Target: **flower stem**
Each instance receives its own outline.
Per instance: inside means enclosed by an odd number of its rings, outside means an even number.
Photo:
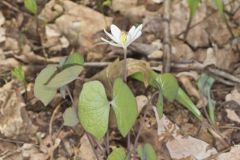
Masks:
[[[127,82],[127,77],[128,73],[127,68],[127,48],[123,48],[124,52],[124,56],[123,65],[123,78],[124,82]]]

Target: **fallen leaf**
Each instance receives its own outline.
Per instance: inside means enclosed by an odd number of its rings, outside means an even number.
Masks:
[[[227,94],[225,98],[225,101],[233,101],[237,102],[240,106],[240,94],[236,88],[232,90],[231,93]]]
[[[179,135],[180,130],[178,126],[172,122],[164,115],[163,115],[162,119],[159,119],[156,108],[154,107],[155,116],[157,119],[158,132],[159,140],[160,141],[164,139],[166,140],[167,136],[170,137],[170,136],[172,137],[167,139],[166,146],[172,159],[182,159],[191,157],[192,158],[197,160],[201,160],[211,156],[212,155],[217,153],[216,149],[212,147],[209,146],[209,144],[201,140],[194,138],[190,136],[184,136],[180,134]]]
[[[217,156],[216,160],[239,160],[240,154],[240,145],[236,145],[230,148],[232,149],[230,151],[225,153],[221,153],[221,154]]]
[[[104,85],[108,96],[112,95],[112,89],[113,83],[116,78],[122,77],[123,73],[123,61],[115,60],[114,62],[110,64],[110,65],[100,72],[93,76],[90,80],[97,80],[101,81]],[[150,67],[149,63],[143,60],[137,60],[129,58],[127,60],[127,64],[128,76],[138,72],[143,72],[144,74],[144,84],[147,85],[148,81],[149,75],[148,75],[151,68]]]
[[[33,127],[31,121],[29,118],[25,109],[25,104],[21,98],[19,94],[19,93],[12,89],[12,83],[10,82],[0,88],[0,115],[1,113],[0,120],[0,133],[7,137],[15,138],[18,136],[23,135],[27,135],[27,138],[29,138],[29,134],[33,133],[35,131],[34,126]]]

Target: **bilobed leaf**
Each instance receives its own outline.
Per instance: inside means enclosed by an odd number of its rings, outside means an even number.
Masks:
[[[141,159],[142,160],[157,160],[157,157],[155,152],[152,146],[152,145],[147,143],[147,145],[146,143],[143,147],[141,146],[138,147],[138,153]]]
[[[218,10],[222,17],[223,16],[224,18],[224,4],[222,0],[214,0],[214,2]]]
[[[119,130],[123,137],[124,136],[125,137],[134,124],[138,115],[137,106],[136,100],[132,92],[128,86],[124,83],[122,79],[119,78],[114,81],[113,90],[113,98],[112,105],[114,112],[116,116],[117,124]]]
[[[98,139],[102,138],[105,134],[108,128],[109,114],[110,108],[108,100],[105,91],[104,87],[101,82],[97,81],[92,81],[85,83],[79,97],[78,110],[78,115],[81,123],[84,129]]]
[[[190,18],[192,18],[195,14],[197,9],[200,2],[200,0],[188,0],[188,3],[190,11]]]
[[[56,93],[57,89],[55,88],[48,88],[45,84],[50,77],[54,74],[57,69],[56,65],[49,65],[41,71],[38,75],[35,81],[34,88],[34,95],[44,103],[44,105],[47,105],[54,97]]]
[[[64,125],[67,126],[73,127],[74,126],[78,124],[79,122],[79,118],[78,120],[77,113],[72,109],[74,108],[70,107],[66,109],[63,114]]]
[[[166,98],[170,101],[172,101],[176,98],[178,91],[179,87],[178,83],[176,79],[172,74],[168,73],[163,73],[165,74],[159,74],[161,75],[157,76],[156,81],[157,81],[160,88],[160,91],[164,96]]]
[[[127,155],[126,154],[125,150],[122,148],[116,148],[118,149],[114,149],[108,157],[107,160],[126,160]]]
[[[74,65],[69,67],[68,67],[55,74],[46,85],[47,86],[50,88],[59,88],[71,82],[76,79],[82,70],[83,68],[82,66]]]
[[[30,12],[34,14],[38,13],[37,12],[37,5],[36,0],[24,0],[24,7]]]

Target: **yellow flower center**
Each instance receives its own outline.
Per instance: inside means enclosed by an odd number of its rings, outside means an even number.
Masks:
[[[127,40],[127,36],[125,32],[121,32],[120,39],[121,43],[124,45],[125,45]]]

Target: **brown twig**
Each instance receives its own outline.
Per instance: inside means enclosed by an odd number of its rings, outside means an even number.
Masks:
[[[165,0],[164,3],[164,23],[163,21],[164,29],[164,39],[163,43],[164,41],[163,52],[164,52],[163,59],[163,71],[165,72],[169,72],[171,67],[171,52],[170,35],[170,9],[171,1],[169,0]]]

